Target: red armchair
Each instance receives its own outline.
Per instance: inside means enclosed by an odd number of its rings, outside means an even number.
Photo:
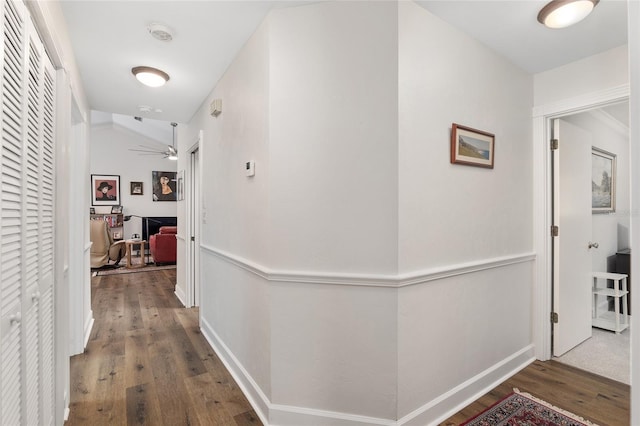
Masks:
[[[154,261],[156,264],[161,263],[176,263],[177,247],[177,242],[176,240],[177,226],[163,226],[159,228],[159,233],[150,236],[149,245],[150,251]]]

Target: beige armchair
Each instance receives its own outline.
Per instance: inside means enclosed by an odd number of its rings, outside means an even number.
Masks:
[[[110,232],[107,222],[102,220],[90,220],[90,237],[92,244],[90,254],[90,259],[91,268],[99,268],[108,264],[109,260],[114,261],[116,266],[125,255],[126,251],[125,241],[114,242],[113,238]]]

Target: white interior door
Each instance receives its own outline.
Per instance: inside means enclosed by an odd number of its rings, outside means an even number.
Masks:
[[[558,321],[553,328],[553,356],[559,356],[591,337],[591,257],[589,246],[592,231],[591,190],[591,134],[561,119],[555,119],[553,129],[554,139],[559,140],[559,148],[554,151],[554,225],[560,226],[558,236],[554,238],[554,264],[553,309],[558,315]]]

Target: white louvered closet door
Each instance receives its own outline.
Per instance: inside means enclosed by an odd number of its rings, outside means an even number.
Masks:
[[[54,408],[53,289],[54,265],[54,142],[54,71],[23,3],[3,0],[2,5],[2,67],[0,73],[2,81],[0,167],[1,182],[0,205],[0,421],[4,425],[53,425]]]
[[[22,155],[24,111],[24,77],[25,51],[24,47],[25,31],[24,12],[18,3],[3,1],[2,131],[1,162],[1,192],[0,203],[1,215],[0,230],[0,302],[1,306],[0,347],[1,388],[2,392],[2,422],[11,425],[23,424],[21,411],[22,379],[21,353],[23,349],[23,339],[21,323],[23,280],[23,229],[22,210],[23,188],[22,171],[24,159]]]

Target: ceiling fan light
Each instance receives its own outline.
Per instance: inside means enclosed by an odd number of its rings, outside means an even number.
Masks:
[[[133,67],[131,71],[136,78],[136,79],[142,83],[150,87],[159,87],[164,85],[170,78],[168,74],[158,69],[150,67],[144,66]]]
[[[600,0],[553,0],[542,8],[537,17],[538,21],[548,27],[553,29],[564,28],[573,25],[587,17],[598,3]]]

